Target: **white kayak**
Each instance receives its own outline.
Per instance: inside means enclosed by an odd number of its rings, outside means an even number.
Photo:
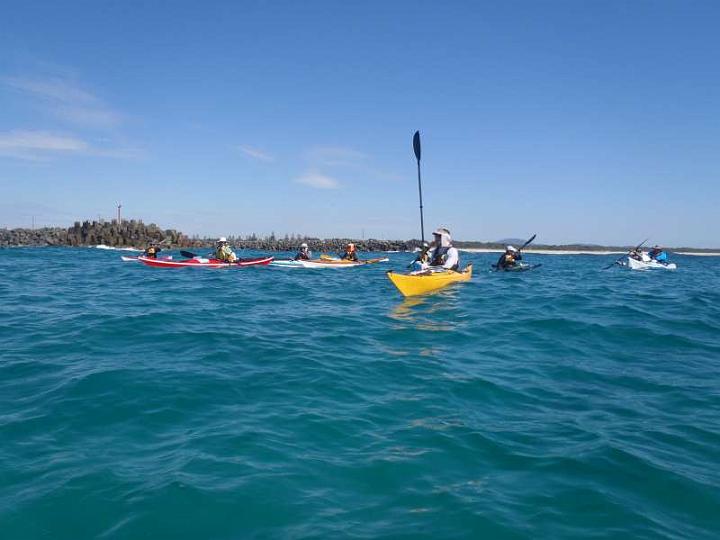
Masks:
[[[626,265],[629,269],[634,270],[641,270],[658,269],[673,270],[677,269],[677,265],[674,263],[664,263],[653,260],[645,261],[640,261],[628,256]]]
[[[349,268],[384,262],[389,262],[388,257],[379,258],[354,261],[326,258],[307,260],[275,260],[270,263],[271,266],[293,268]]]

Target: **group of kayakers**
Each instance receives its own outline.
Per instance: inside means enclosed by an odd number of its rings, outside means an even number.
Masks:
[[[453,246],[450,231],[446,228],[441,227],[433,231],[433,243],[424,242],[421,251],[411,265],[416,273],[442,270],[458,271],[460,266],[460,257],[458,249]],[[629,257],[642,262],[656,261],[663,264],[667,264],[668,258],[667,252],[656,244],[650,251],[644,252],[639,246],[628,253]],[[504,252],[494,266],[498,270],[508,270],[517,266],[522,260],[522,251],[511,245],[507,245]],[[214,257],[219,260],[231,263],[239,259],[230,246],[226,237],[220,237],[215,244]],[[355,243],[347,243],[343,252],[339,256],[340,260],[358,261],[358,253]],[[307,243],[302,242],[293,260],[311,260],[312,254]],[[143,257],[155,259],[162,250],[159,242],[153,242],[144,250]]]
[[[348,243],[345,248],[343,252],[339,257],[342,260],[354,261],[358,261],[357,249],[354,243]],[[300,246],[298,251],[294,258],[295,261],[302,260],[310,260],[312,255],[310,251],[307,243],[303,242]]]
[[[642,262],[646,262],[655,261],[664,264],[668,262],[668,256],[666,251],[656,244],[649,252],[645,252],[639,247],[636,248],[630,251],[628,255],[629,257]]]
[[[431,268],[440,268],[448,270],[459,270],[459,251],[453,246],[449,230],[445,228],[439,228],[433,232],[434,240],[433,244],[424,243],[423,248],[414,263],[416,270],[427,270]],[[230,246],[226,237],[220,237],[215,244],[214,258],[226,262],[234,262],[239,259]],[[346,244],[344,251],[339,256],[340,260],[359,261],[357,246],[353,242]],[[312,254],[307,243],[302,242],[293,260],[311,260]],[[161,250],[158,242],[153,242],[144,250],[143,257],[156,259]]]
[[[425,271],[435,269],[451,270],[458,271],[460,264],[459,250],[453,246],[450,231],[446,228],[438,228],[433,233],[434,240],[431,245],[425,241],[419,254],[413,263],[415,271]],[[220,237],[215,244],[214,258],[226,262],[234,262],[239,259],[230,246],[226,237]],[[500,258],[497,264],[498,268],[505,269],[513,266],[522,259],[521,253],[512,246],[507,246],[505,253]],[[358,253],[355,243],[348,243],[339,257],[341,260],[358,261]],[[312,254],[307,243],[303,242],[293,260],[311,260]],[[144,252],[144,257],[156,259],[161,250],[159,243],[153,241]]]

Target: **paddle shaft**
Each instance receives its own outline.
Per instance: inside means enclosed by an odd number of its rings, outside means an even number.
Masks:
[[[602,269],[606,270],[620,263],[620,261],[627,255],[623,255],[616,260],[616,261],[609,265]],[[641,247],[650,239],[648,238],[647,237],[644,241],[639,244],[632,250],[629,253],[633,251],[637,251]]]
[[[424,227],[423,204],[422,193],[421,176],[421,172],[420,161],[418,158],[417,162],[418,178],[419,202],[420,217],[421,233],[421,240],[424,244],[425,241],[424,234]]]
[[[531,243],[533,242],[536,237],[536,234],[534,234],[531,238],[526,241],[517,251],[521,251]]]
[[[424,244],[425,240],[424,233],[423,200],[422,199],[421,171],[421,167],[420,163],[421,159],[421,150],[420,135],[419,131],[416,131],[413,137],[413,147],[417,162],[418,183],[420,216],[421,234],[421,240]]]

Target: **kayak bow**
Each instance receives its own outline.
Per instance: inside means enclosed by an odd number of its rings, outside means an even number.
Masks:
[[[139,262],[139,260],[140,256],[121,256],[121,260],[124,262]],[[163,256],[158,258],[161,260],[172,260],[173,256]]]
[[[453,283],[471,280],[472,274],[472,264],[468,264],[462,272],[450,271],[433,272],[416,274],[398,274],[391,271],[387,271],[387,276],[403,296],[414,296],[423,294],[443,288]]]

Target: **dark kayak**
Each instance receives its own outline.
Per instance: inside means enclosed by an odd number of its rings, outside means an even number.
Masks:
[[[495,271],[514,272],[523,272],[531,270],[538,268],[542,266],[542,264],[536,264],[532,265],[520,263],[511,267],[502,268],[495,264],[490,265]]]

